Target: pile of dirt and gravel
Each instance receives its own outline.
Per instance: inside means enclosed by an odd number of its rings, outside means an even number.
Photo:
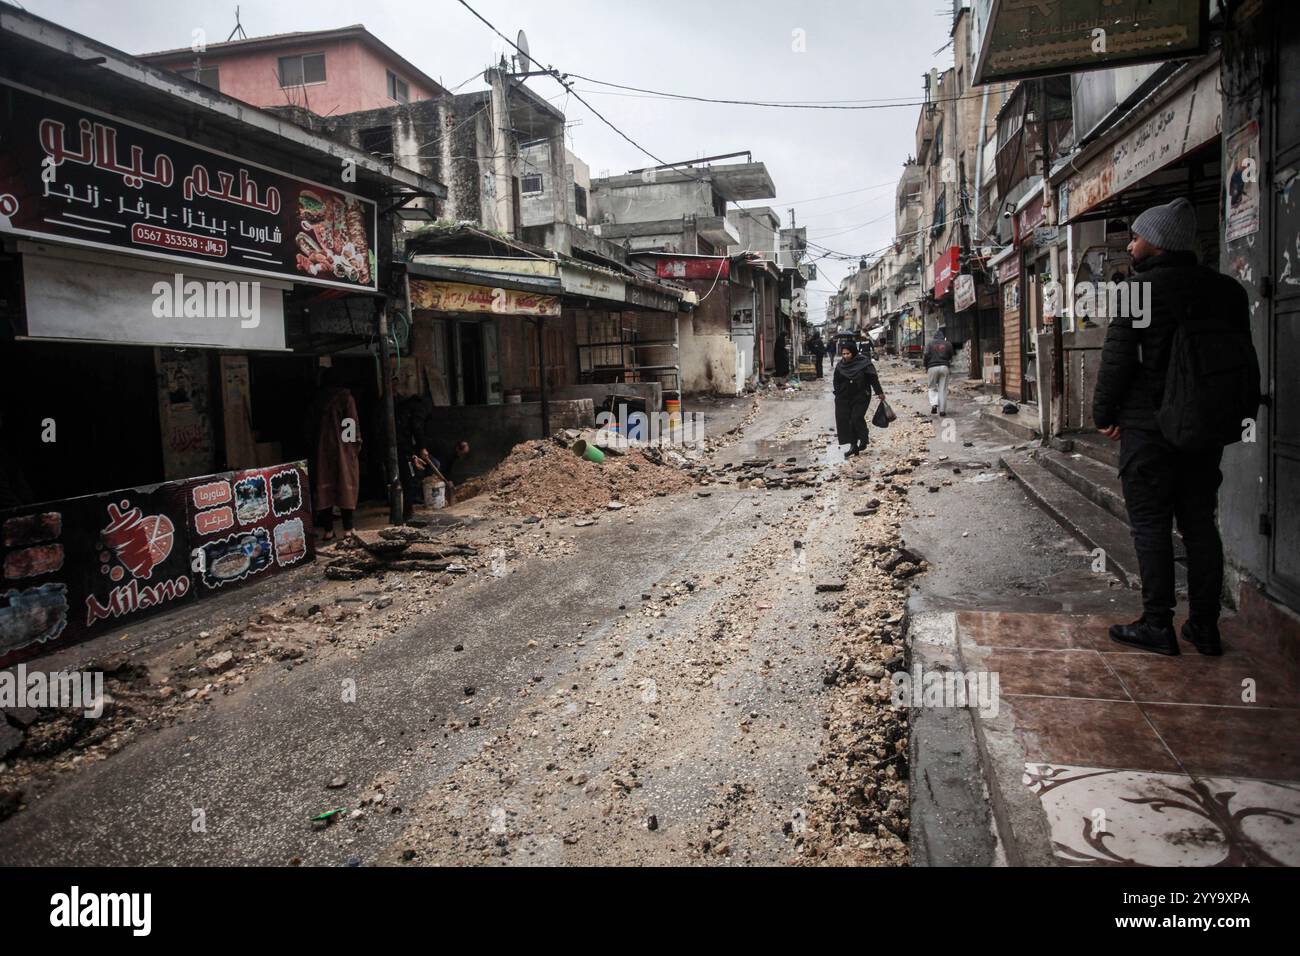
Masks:
[[[506,459],[492,471],[457,488],[455,500],[481,499],[480,510],[519,515],[553,516],[604,510],[613,503],[630,504],[696,487],[696,478],[691,472],[666,463],[666,458],[655,449],[632,449],[621,455],[609,454],[600,465],[578,457],[572,449],[552,440],[540,440],[519,444]]]

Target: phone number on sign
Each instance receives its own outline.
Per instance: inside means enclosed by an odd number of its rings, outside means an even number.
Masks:
[[[227,244],[225,240],[198,236],[173,230],[148,226],[140,222],[132,226],[132,238],[133,242],[189,252],[215,257],[225,257],[227,253]]]

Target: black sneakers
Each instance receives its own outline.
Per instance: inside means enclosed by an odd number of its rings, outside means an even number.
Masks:
[[[1198,624],[1189,619],[1181,628],[1181,636],[1183,640],[1193,645],[1200,654],[1206,656],[1221,656],[1223,652],[1217,624]]]
[[[1172,624],[1161,626],[1151,625],[1144,618],[1130,624],[1122,624],[1112,625],[1109,630],[1111,640],[1137,649],[1169,656],[1176,656],[1180,654],[1176,636]]]

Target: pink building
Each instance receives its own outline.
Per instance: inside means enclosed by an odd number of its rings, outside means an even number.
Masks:
[[[214,89],[258,107],[299,106],[323,116],[368,110],[428,99],[444,92],[441,86],[358,24],[331,30],[290,33],[208,44],[201,53],[186,48],[142,55],[139,59],[184,75]]]

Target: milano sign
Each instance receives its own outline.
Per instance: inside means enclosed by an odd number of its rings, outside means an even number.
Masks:
[[[1,83],[0,100],[0,231],[300,282],[364,289],[377,289],[375,203],[235,157],[12,84]]]

